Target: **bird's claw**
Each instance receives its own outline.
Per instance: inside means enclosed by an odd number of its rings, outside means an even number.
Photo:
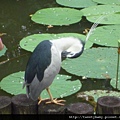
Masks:
[[[53,104],[62,105],[66,105],[60,102],[67,102],[64,100],[58,100],[56,99],[58,98],[54,99],[50,101],[46,102],[46,104],[55,103]]]
[[[39,97],[38,98],[38,104],[39,106],[41,102],[46,100],[48,99],[43,99]]]

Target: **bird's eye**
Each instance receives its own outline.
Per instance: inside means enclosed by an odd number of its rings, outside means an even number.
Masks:
[[[70,55],[74,55],[74,53],[70,53]]]

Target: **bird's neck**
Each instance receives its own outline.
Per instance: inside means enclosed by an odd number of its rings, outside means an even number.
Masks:
[[[57,39],[55,40],[51,40],[51,41],[56,47],[56,49],[57,47],[59,51],[62,52],[66,50],[71,47],[71,46],[75,44],[79,44],[80,40],[79,42],[79,39],[71,37],[66,37],[64,38]]]

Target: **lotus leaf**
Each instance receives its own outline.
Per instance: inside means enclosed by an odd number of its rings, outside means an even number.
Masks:
[[[57,8],[47,8],[39,10],[33,15],[32,16],[31,20],[32,20],[37,23],[41,24],[50,25],[67,25],[75,23],[80,21],[82,17],[82,15],[83,15],[81,11],[69,8],[65,8],[57,7],[59,8],[55,7]]]
[[[96,28],[96,29],[90,37],[89,40],[90,41],[97,44],[101,45],[106,46],[118,47],[118,41],[120,38],[120,29],[119,31],[120,25],[107,25],[109,26],[104,26]]]
[[[28,36],[24,38],[20,41],[20,46],[24,49],[32,52],[34,49],[41,41],[46,40],[50,40],[59,38],[64,37],[71,37],[69,36],[74,37],[76,37],[80,39],[85,40],[86,38],[87,37],[81,34],[73,33],[63,33],[61,34],[36,34]],[[85,47],[86,49],[91,47],[93,44],[92,42],[88,40]]]
[[[99,23],[102,24],[120,24],[119,18],[120,20],[120,14],[119,13],[115,13],[113,14],[106,15],[103,19],[101,19]],[[95,22],[97,22],[95,21],[101,17],[101,15],[96,15],[98,16],[87,16],[87,20],[94,23]]]
[[[116,76],[117,60],[117,48],[102,48],[98,47],[100,48],[94,48],[85,50],[81,56],[75,59],[67,59],[62,62],[62,66],[64,70],[65,69],[68,72],[72,74],[74,74],[78,76],[83,76],[93,78],[105,78],[103,79],[114,78]]]
[[[58,74],[53,82],[50,87],[51,92],[53,96],[53,97],[57,98],[67,96],[77,92],[81,87],[81,84],[79,80],[71,81],[71,76],[64,75],[60,75]],[[2,89],[11,94],[15,95],[19,94],[26,93],[24,88],[23,90],[22,88],[24,80],[24,72],[18,72],[16,73],[10,74],[10,75],[2,79],[2,82],[1,80],[0,85],[1,89]],[[43,98],[47,98],[49,97],[47,92],[46,91],[45,89],[41,94],[42,99]]]
[[[57,3],[61,5],[71,7],[78,8],[82,8],[96,5],[98,4],[96,3],[91,0],[56,0]]]
[[[118,83],[117,88],[116,87],[116,78],[111,79],[110,83],[114,88],[119,90],[120,90],[120,77],[119,77],[118,81],[117,85]]]
[[[110,14],[117,13],[115,12],[120,12],[120,6],[114,5],[96,5],[98,6],[94,6],[82,9],[81,11],[82,11],[84,16],[91,16],[102,15],[100,16],[105,15],[106,15],[106,16]]]
[[[116,5],[120,5],[120,1],[118,0],[93,0],[93,1],[98,3],[101,4],[107,4]]]

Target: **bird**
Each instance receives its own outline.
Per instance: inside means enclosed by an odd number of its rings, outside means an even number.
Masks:
[[[99,23],[94,23],[89,32],[87,35],[86,40],[82,40],[78,38],[70,36],[71,37],[65,37],[59,38],[52,40],[44,40],[37,45],[29,59],[25,70],[24,80],[23,89],[26,85],[26,93],[28,98],[30,98],[35,101],[36,100],[39,98],[39,100],[38,104],[40,104],[42,100],[40,96],[41,92],[46,89],[50,97],[50,101],[46,102],[46,104],[53,103],[59,105],[64,105],[64,104],[60,102],[65,102],[65,100],[60,100],[54,99],[50,91],[50,86],[52,83],[54,79],[59,72],[61,67],[62,59],[63,58],[69,58],[73,59],[79,57],[83,52],[85,47],[85,43],[86,43],[93,30],[96,28]],[[97,20],[101,20],[101,18]]]
[[[25,83],[24,81],[23,88],[26,86],[26,89],[27,97],[30,98],[35,101],[36,100],[37,100],[43,90],[46,89],[50,97],[50,103],[54,103],[60,105],[62,105],[62,100],[53,99],[52,95],[50,91],[49,87],[52,83],[57,74],[59,73],[61,66],[62,57],[69,58],[76,58],[80,56],[83,53],[85,42],[77,38],[73,37],[65,37],[61,38],[52,40],[45,40],[39,43],[35,49],[34,50],[28,61],[25,72],[25,78],[24,76]]]

